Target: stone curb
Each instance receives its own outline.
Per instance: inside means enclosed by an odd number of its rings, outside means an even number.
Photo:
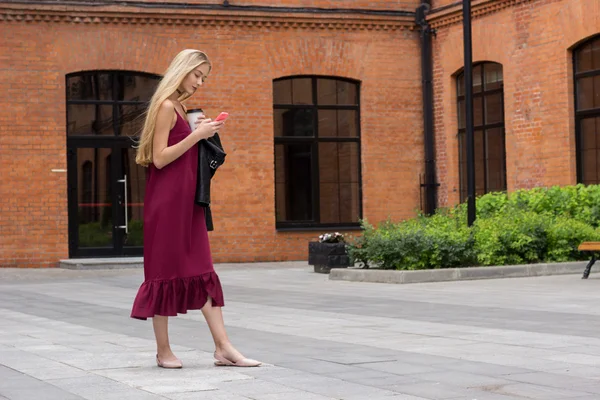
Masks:
[[[329,280],[340,280],[360,282],[407,284],[415,283],[469,280],[526,277],[571,274],[583,274],[587,261],[580,262],[552,263],[506,266],[476,267],[444,269],[402,271],[403,270],[387,270],[344,268],[333,268],[329,275]]]

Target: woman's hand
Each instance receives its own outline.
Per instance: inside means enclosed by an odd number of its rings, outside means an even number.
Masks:
[[[218,122],[214,122],[208,118],[204,118],[198,117],[199,122],[196,128],[192,133],[196,137],[198,141],[204,139],[212,137],[224,125],[223,121]]]

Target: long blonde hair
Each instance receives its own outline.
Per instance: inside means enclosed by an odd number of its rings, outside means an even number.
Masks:
[[[149,105],[146,112],[144,125],[142,130],[137,148],[136,163],[145,167],[149,166],[153,161],[153,142],[156,124],[157,115],[161,104],[175,92],[176,92],[187,75],[201,65],[206,64],[211,68],[211,64],[206,54],[200,51],[191,49],[186,49],[177,54],[166,71],[150,101]],[[182,102],[191,95],[185,92],[177,99]]]

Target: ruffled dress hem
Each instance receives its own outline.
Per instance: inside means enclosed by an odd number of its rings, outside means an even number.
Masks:
[[[144,282],[139,289],[133,305],[131,318],[145,320],[156,315],[165,316],[176,316],[180,314],[186,314],[188,310],[200,310],[206,303],[209,296],[212,300],[212,306],[224,307],[224,299],[222,287],[218,275],[213,271],[198,276],[163,280],[149,280]]]

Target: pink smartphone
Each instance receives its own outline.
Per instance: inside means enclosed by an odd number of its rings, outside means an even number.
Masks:
[[[222,112],[216,117],[215,121],[222,121],[226,120],[229,114],[226,112]]]

